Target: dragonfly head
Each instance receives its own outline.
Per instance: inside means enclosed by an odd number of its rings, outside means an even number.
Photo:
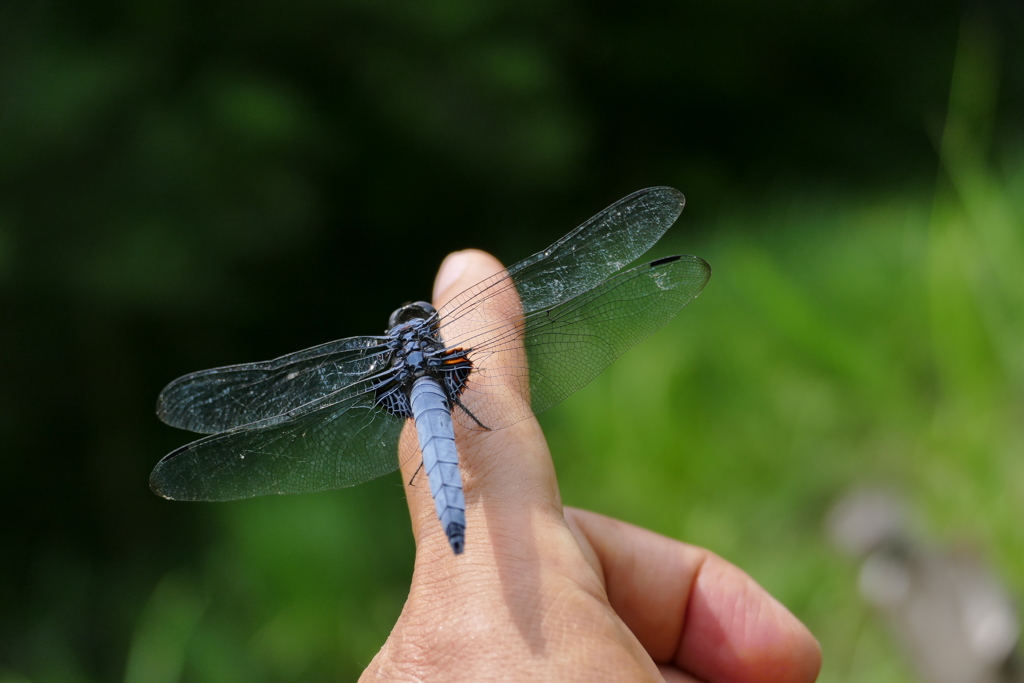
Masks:
[[[393,312],[389,319],[388,332],[398,326],[415,319],[421,319],[426,320],[436,315],[436,309],[429,303],[421,301],[418,302],[408,303]]]

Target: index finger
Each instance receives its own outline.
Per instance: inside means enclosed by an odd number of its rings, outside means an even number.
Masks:
[[[536,523],[562,525],[560,500],[553,465],[538,423],[532,417],[506,428],[494,431],[466,429],[456,421],[455,431],[466,502],[466,553],[516,553],[515,544],[536,539]],[[453,557],[436,515],[428,486],[419,484],[413,476],[420,464],[414,428],[410,423],[402,434],[402,468],[418,550],[426,552],[435,560]],[[435,284],[434,305],[438,309],[458,294],[502,270],[502,264],[490,255],[477,249],[452,253],[442,265]],[[491,391],[517,392],[517,385],[511,383],[507,386],[490,387]],[[528,397],[512,394],[500,398],[504,401],[528,401]],[[495,353],[486,361],[494,364],[509,361]],[[490,308],[495,311],[510,309],[492,300]],[[479,312],[485,327],[488,307],[481,307]],[[516,297],[515,290],[510,288],[504,296]],[[502,352],[515,355],[515,347]],[[488,507],[484,515],[483,500]]]

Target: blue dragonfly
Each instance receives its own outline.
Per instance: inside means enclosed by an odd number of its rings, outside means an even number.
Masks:
[[[168,425],[207,435],[161,458],[150,476],[151,489],[167,499],[225,501],[271,494],[305,493],[353,486],[398,470],[400,463],[398,441],[408,419],[414,420],[422,459],[439,520],[455,554],[463,552],[466,532],[465,507],[453,419],[469,430],[500,430],[551,407],[588,383],[621,354],[657,330],[700,293],[710,277],[710,266],[697,256],[671,256],[623,270],[658,241],[681,213],[685,197],[673,188],[655,187],[634,193],[597,214],[551,246],[464,291],[437,310],[425,301],[408,304],[393,312],[385,335],[349,337],[263,362],[227,366],[188,374],[165,386],[158,399],[157,414]]]

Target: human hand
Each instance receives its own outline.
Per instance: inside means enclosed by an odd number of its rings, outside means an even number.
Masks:
[[[387,642],[365,671],[362,680],[447,680],[654,681],[725,683],[793,683],[814,681],[820,666],[820,651],[814,638],[792,614],[739,569],[707,551],[607,517],[562,506],[551,457],[538,422],[532,418],[498,431],[469,431],[456,426],[467,508],[465,553],[454,555],[440,526],[424,475],[410,486],[419,458],[407,458],[402,470],[417,548],[410,595]],[[435,307],[501,269],[501,265],[486,253],[470,250],[451,255],[442,266],[435,287]],[[413,428],[403,434],[403,452],[416,448]]]

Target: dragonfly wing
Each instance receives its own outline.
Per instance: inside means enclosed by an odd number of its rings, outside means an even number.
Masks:
[[[318,408],[301,408],[292,414],[273,417],[240,428],[203,438],[180,448],[163,458],[153,470],[150,481],[152,489],[162,497],[178,500],[232,500],[270,494],[303,493],[346,487],[365,482],[399,469],[398,442],[405,419],[394,416],[375,404],[373,390],[367,390]]]
[[[467,381],[462,400],[465,410],[455,409],[456,418],[467,428],[500,429],[553,406],[587,384],[624,352],[658,330],[700,293],[711,275],[711,268],[703,259],[693,256],[677,256],[657,260],[620,273],[597,286],[549,309],[530,312],[517,321],[511,321],[489,327],[486,335],[470,341],[470,358],[475,366]]]
[[[676,220],[682,211],[685,200],[680,191],[667,187],[656,187],[639,191],[615,203],[587,221],[549,247],[464,291],[440,309],[440,327],[445,340],[456,346],[473,334],[482,321],[481,309],[486,309],[489,320],[505,319],[514,320],[521,315],[548,309],[592,289],[610,276],[630,264],[650,249]],[[499,310],[500,303],[509,301],[508,293],[514,290],[518,296],[518,305]]]
[[[157,415],[167,424],[194,432],[212,434],[225,431],[292,411],[308,403],[320,401],[370,374],[383,369],[387,362],[386,338],[365,336],[343,339],[307,349],[269,361],[229,366],[196,372],[176,379],[163,389],[157,401]]]

